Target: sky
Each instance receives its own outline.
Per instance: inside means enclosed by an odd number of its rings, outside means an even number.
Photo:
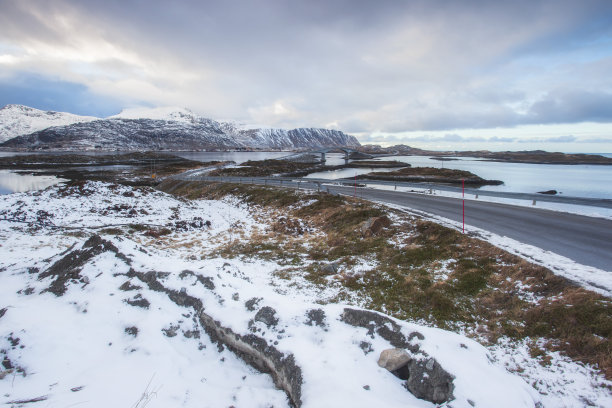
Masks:
[[[362,144],[404,145],[437,150],[548,150],[572,152],[612,152],[612,0],[515,0],[507,2],[478,0],[374,0],[228,0],[224,1],[168,0],[0,0],[0,107],[10,103],[104,118],[131,107],[181,106],[213,119],[285,128],[322,127],[341,130],[356,136]]]

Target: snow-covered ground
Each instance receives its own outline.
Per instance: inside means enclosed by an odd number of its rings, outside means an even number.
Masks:
[[[0,196],[0,351],[3,361],[0,370],[0,404],[17,406],[39,398],[26,406],[239,407],[289,407],[288,395],[276,388],[271,377],[255,370],[227,348],[213,343],[201,325],[197,309],[179,300],[187,297],[201,301],[202,311],[238,336],[256,335],[266,346],[294,359],[301,372],[301,402],[304,407],[350,406],[433,407],[437,405],[412,396],[403,386],[404,382],[376,364],[381,351],[394,347],[382,333],[353,325],[344,320],[345,304],[318,305],[321,294],[304,291],[272,273],[280,267],[274,262],[244,257],[220,258],[218,248],[270,227],[256,210],[233,199],[185,201],[153,190],[90,182],[74,187],[54,186],[42,191]],[[454,378],[454,399],[443,407],[534,407],[538,402],[547,407],[612,406],[612,398],[601,377],[592,370],[558,356],[553,364],[545,367],[527,355],[521,345],[503,343],[489,350],[464,336],[379,315],[393,335],[408,339],[413,359],[433,359]]]

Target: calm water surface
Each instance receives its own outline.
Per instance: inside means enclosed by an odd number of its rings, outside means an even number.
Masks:
[[[65,180],[52,176],[45,176],[23,175],[15,173],[8,170],[0,170],[0,194],[8,194],[16,192],[23,192],[33,190],[43,189]]]
[[[51,176],[22,175],[7,170],[0,170],[0,194],[6,194],[42,189],[58,183],[64,180]],[[292,154],[289,152],[168,152],[184,158],[203,162],[212,161],[233,161],[240,164],[249,160],[261,160],[278,158]],[[93,156],[100,155],[127,153],[128,152],[50,152],[47,151],[43,152],[0,152],[0,157],[6,157],[30,154],[53,154],[57,155],[74,154],[80,154]],[[127,169],[133,166],[125,165],[115,165],[111,166],[96,166],[78,167],[81,169],[90,171],[103,170],[116,170]]]
[[[481,190],[532,193],[553,189],[558,191],[561,195],[582,197],[603,198],[612,199],[612,166],[605,165],[557,165],[537,164],[505,163],[486,161],[475,158],[459,158],[459,160],[445,161],[434,160],[426,156],[393,156],[376,159],[380,160],[395,160],[408,163],[415,167],[430,167],[466,170],[486,179],[502,180],[505,184],[498,186],[482,186]],[[374,171],[389,171],[393,170],[355,169],[342,169],[342,170],[314,173],[308,176],[312,178],[349,178]],[[328,165],[338,161],[343,162],[341,155],[334,155],[333,161],[329,159],[332,154],[328,154]],[[612,154],[604,154],[611,158]]]
[[[495,179],[505,181],[502,186],[483,186],[482,190],[532,193],[553,189],[558,191],[561,195],[612,199],[612,166],[582,165],[559,165],[504,163],[485,161],[475,158],[462,158],[450,161],[437,161],[425,156],[394,156],[376,159],[380,160],[396,160],[408,163],[415,167],[430,167],[466,170],[486,179]],[[287,152],[174,152],[174,154],[185,158],[204,162],[217,160],[224,161],[233,161],[239,164],[249,160],[262,160],[279,158],[291,154]],[[0,172],[0,194],[44,188],[59,182],[58,178],[46,176],[24,176],[4,170]],[[325,178],[329,179],[350,178],[373,171],[386,171],[366,168],[364,169],[344,169],[335,171],[315,173],[307,176],[313,178]],[[327,165],[344,164],[343,154],[327,153]],[[0,158],[17,154],[10,152],[0,152]],[[98,152],[83,152],[90,155],[109,154]],[[54,154],[67,154],[73,152],[44,152]],[[612,153],[602,154],[612,158]]]

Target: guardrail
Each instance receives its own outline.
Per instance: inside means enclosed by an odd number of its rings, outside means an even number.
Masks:
[[[357,187],[361,188],[378,185],[385,186],[392,186],[396,191],[398,187],[407,188],[417,188],[427,190],[431,192],[440,191],[454,192],[458,194],[462,194],[462,188],[444,185],[436,185],[429,183],[421,183],[375,180],[328,179],[314,178],[279,177],[224,177],[218,176],[190,175],[186,172],[180,175],[174,176],[172,178],[189,181],[216,182],[267,185],[299,189],[306,189],[331,192],[328,187],[339,186],[355,188],[355,195]],[[538,201],[591,206],[607,208],[612,208],[612,200],[582,197],[560,196],[550,196],[537,194],[490,191],[471,188],[465,188],[466,196],[472,195],[476,200],[480,196],[496,197],[532,201],[534,206]],[[406,191],[407,194],[416,192]]]

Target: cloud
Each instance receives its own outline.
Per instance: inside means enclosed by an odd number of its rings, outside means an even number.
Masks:
[[[111,98],[102,98],[98,95],[94,95],[83,84],[60,81],[51,81],[46,78],[33,75],[22,75],[7,82],[0,78],[0,106],[11,104],[21,104],[44,110],[64,111],[77,114],[104,117],[116,114],[122,109],[122,103]]]
[[[392,143],[412,143],[416,142],[435,143],[511,143],[517,141],[517,138],[511,137],[493,137],[471,136],[462,136],[458,134],[430,135],[408,136],[397,134],[374,134],[361,137],[359,141],[370,143],[379,142],[387,144]]]
[[[570,90],[564,89],[559,89],[550,92],[532,105],[526,117],[528,122],[535,123],[569,123],[586,121],[607,123],[612,122],[612,92],[602,91],[586,91],[574,89]]]
[[[498,2],[476,0],[459,2],[419,0],[409,2],[350,0],[297,2],[286,0],[265,0],[224,2],[187,0],[171,4],[160,0],[143,2],[77,0],[0,0],[0,76],[6,81],[30,74],[66,86],[65,99],[70,99],[70,84],[81,84],[93,99],[117,101],[125,105],[138,103],[186,106],[207,116],[291,127],[331,125],[351,133],[430,131],[521,126],[525,124],[575,123],[584,121],[612,122],[612,80],[609,74],[612,63],[612,2],[593,0],[553,0]]]
[[[567,135],[565,136],[561,136],[541,138],[537,138],[521,139],[517,142],[524,143],[565,143],[584,142],[584,140],[580,140],[576,137],[572,135]]]
[[[612,145],[612,137],[607,137],[609,138],[592,138],[584,139],[579,142],[584,143],[609,144],[611,147]]]

